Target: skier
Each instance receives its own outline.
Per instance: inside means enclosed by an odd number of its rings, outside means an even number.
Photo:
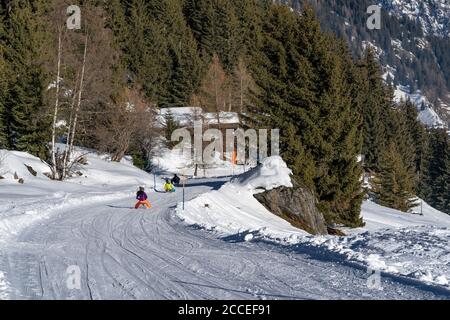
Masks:
[[[135,206],[135,209],[137,209],[141,207],[142,206],[144,206],[149,209],[152,207],[148,199],[148,197],[145,191],[144,187],[140,187],[139,190],[136,195],[136,198],[138,201]]]
[[[178,186],[179,186],[181,179],[176,175],[178,174],[175,174],[171,181],[173,185]]]
[[[164,184],[164,188],[165,192],[174,192],[176,191],[173,185],[169,179],[165,179],[166,183]]]

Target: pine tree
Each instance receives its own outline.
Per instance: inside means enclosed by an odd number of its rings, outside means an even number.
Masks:
[[[216,17],[214,21],[214,47],[215,52],[219,57],[224,67],[227,74],[231,74],[238,61],[242,51],[243,40],[242,35],[239,31],[239,21],[236,15],[234,6],[233,6],[231,1],[227,0],[218,0],[215,5]]]
[[[172,112],[169,108],[164,115],[164,122],[165,136],[166,140],[170,147],[172,147],[177,143],[173,143],[171,139],[172,139],[172,135],[174,131],[178,129],[180,127],[177,121],[176,121]]]
[[[362,153],[365,155],[365,170],[376,171],[380,171],[380,160],[381,154],[385,146],[386,136],[385,118],[383,115],[387,113],[389,109],[389,100],[381,78],[381,69],[376,60],[374,53],[372,49],[368,49],[365,57],[359,66],[362,83],[361,81],[360,92],[363,98],[361,105],[361,112],[363,119],[363,132],[364,140]]]
[[[117,44],[122,50],[125,69],[130,70],[133,78],[131,82],[142,86],[148,98],[157,105],[161,107],[179,107],[187,104],[192,94],[199,86],[203,72],[204,64],[200,56],[197,43],[183,15],[183,2],[175,0],[158,0],[146,1],[140,0],[124,1],[114,0],[106,6],[111,16],[109,23],[114,32]]]
[[[214,47],[215,43],[214,21],[215,17],[213,0],[185,0],[183,11],[188,24],[190,27],[195,38],[199,44],[200,49],[207,57],[211,58],[215,51]]]
[[[126,67],[131,73],[131,82],[142,86],[147,98],[151,101],[158,104],[168,96],[168,86],[170,75],[171,58],[168,54],[169,46],[168,42],[165,36],[164,25],[155,20],[149,2],[142,0],[132,0],[127,3],[126,11],[127,23],[128,27],[121,30],[116,30],[116,36],[121,44]],[[122,14],[118,5],[116,19],[123,20]],[[123,41],[121,37],[125,37]]]
[[[349,94],[353,91],[352,81],[351,58],[336,39],[323,33],[312,11],[308,8],[300,17],[292,13],[285,7],[273,6],[264,25],[265,38],[253,61],[252,68],[256,82],[260,89],[253,102],[255,118],[262,126],[284,128],[281,139],[283,156],[293,170],[296,178],[316,192],[319,198],[321,209],[325,212],[328,222],[337,222],[352,226],[361,226],[360,209],[362,200],[361,183],[362,170],[356,159],[360,151],[361,141],[359,116],[355,109],[358,102]]]
[[[424,193],[425,200],[431,205],[437,209],[450,214],[450,140],[446,131],[442,129],[435,129],[430,132],[430,151],[428,167],[424,175],[424,186],[428,189],[426,193]]]
[[[6,90],[6,79],[8,78],[6,74],[6,63],[4,59],[3,54],[4,47],[2,42],[0,39],[0,149],[7,147],[7,141],[8,139],[6,133],[6,125],[4,120],[6,116],[5,101],[5,97],[7,93]],[[4,34],[3,25],[3,17],[0,9],[0,34]]]
[[[235,8],[235,12],[239,23],[239,28],[238,33],[241,38],[242,47],[241,54],[245,57],[251,56],[252,52],[256,51],[259,44],[262,40],[262,22],[264,18],[264,13],[268,11],[268,1],[256,0],[248,0],[244,1],[238,0],[230,0],[233,4]]]
[[[108,19],[107,20],[106,27],[112,30],[115,36],[115,41],[119,48],[124,51],[127,50],[129,44],[131,33],[130,26],[127,20],[127,7],[122,0],[110,0],[105,3],[105,11],[106,9]]]
[[[417,205],[413,198],[414,198],[414,189],[415,185],[414,180],[414,172],[409,165],[405,163],[399,150],[395,142],[391,141],[388,146],[381,155],[380,172],[373,181],[374,193],[378,202],[382,205],[406,212]]]
[[[403,113],[405,118],[405,123],[408,133],[409,138],[413,148],[415,148],[415,154],[413,159],[415,166],[415,170],[418,180],[416,188],[419,194],[423,184],[420,182],[423,181],[425,172],[427,167],[427,158],[429,151],[429,146],[428,135],[425,128],[422,123],[418,120],[418,114],[416,106],[409,100],[402,103],[399,107]]]
[[[45,21],[46,1],[11,1],[5,19],[5,25],[2,36],[4,49],[4,56],[13,76],[8,80],[7,89],[4,105],[6,109],[7,133],[9,140],[8,144],[12,149],[29,152],[45,160],[49,140],[50,120],[46,100],[46,91],[49,81],[47,73],[44,67],[45,58],[49,52],[45,50],[49,47],[48,26]]]
[[[169,42],[169,54],[172,60],[171,66],[169,86],[165,104],[161,106],[181,107],[186,105],[195,90],[199,87],[203,70],[203,62],[200,57],[196,41],[191,31],[188,27],[184,17],[182,4],[177,0],[164,1],[165,6],[163,6],[165,21],[165,25],[167,25],[166,36]]]

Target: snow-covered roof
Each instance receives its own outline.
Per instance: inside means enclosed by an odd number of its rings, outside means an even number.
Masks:
[[[181,126],[192,126],[195,120],[203,120],[204,124],[217,124],[219,119],[221,124],[236,124],[240,123],[238,113],[234,112],[220,112],[218,118],[217,113],[204,113],[201,107],[179,107],[177,108],[164,108],[160,110],[157,116],[157,125],[160,127],[164,127],[166,123],[166,118],[169,113],[171,114],[175,122],[176,122]]]
[[[203,116],[203,121],[208,124],[217,124],[219,119],[221,124],[236,124],[240,123],[238,113],[234,112],[220,112],[218,117],[217,118],[217,113],[204,113]]]

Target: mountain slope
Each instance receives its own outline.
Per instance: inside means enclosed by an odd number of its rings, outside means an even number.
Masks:
[[[448,127],[450,123],[450,75],[448,71],[450,67],[450,40],[449,36],[450,16],[450,5],[448,1],[434,0],[421,1],[417,0],[379,0],[378,4],[382,7],[381,15],[381,30],[369,30],[366,24],[368,17],[367,8],[375,3],[373,1],[361,0],[333,1],[329,0],[276,0],[275,2],[289,5],[298,10],[306,3],[312,5],[315,9],[323,27],[348,41],[355,56],[359,57],[368,46],[374,47],[379,59],[384,68],[385,80],[406,95],[423,95],[427,102],[426,106],[433,109]],[[441,127],[441,121],[439,120],[431,125]],[[422,105],[418,105],[419,111]]]

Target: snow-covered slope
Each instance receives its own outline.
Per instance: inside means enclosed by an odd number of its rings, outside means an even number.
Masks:
[[[113,199],[128,197],[134,193],[138,186],[146,186],[151,189],[153,185],[153,177],[132,165],[129,158],[119,163],[110,162],[107,155],[99,155],[89,150],[77,148],[74,156],[83,155],[87,161],[87,165],[80,165],[77,169],[82,175],[70,179],[64,182],[50,180],[45,174],[50,171],[48,166],[38,158],[26,153],[13,151],[0,150],[0,175],[5,179],[0,179],[0,242],[17,234],[28,226],[40,220],[48,218],[60,210],[77,205],[92,203]],[[27,165],[36,172],[36,177],[28,170]],[[25,183],[20,184],[19,180],[15,180],[15,175]]]
[[[427,34],[431,34],[439,36],[449,36],[450,28],[450,2],[446,0],[379,0],[379,4],[384,8],[390,11],[391,13],[401,17],[407,17],[412,20],[419,21],[426,35]]]
[[[355,57],[361,57],[368,46],[372,47],[383,69],[384,78],[387,83],[394,86],[408,86],[412,89],[407,93],[414,95],[419,90],[432,104],[425,114],[421,116],[421,120],[427,125],[440,125],[442,119],[446,126],[450,126],[450,112],[446,107],[450,102],[450,82],[448,70],[448,58],[450,42],[450,2],[446,0],[348,0],[344,1],[324,0],[307,0],[306,2],[314,7],[322,26],[347,41]],[[368,7],[374,5],[379,5],[381,9],[381,30],[368,30],[366,23],[369,16],[366,11]],[[276,0],[298,9],[304,1],[296,0]]]
[[[419,90],[414,93],[410,93],[410,91],[408,87],[398,85],[394,92],[394,98],[396,102],[404,101],[409,100],[417,107],[418,113],[418,118],[425,126],[435,128],[446,128],[446,124],[436,112],[434,109],[435,108],[423,94]]]

